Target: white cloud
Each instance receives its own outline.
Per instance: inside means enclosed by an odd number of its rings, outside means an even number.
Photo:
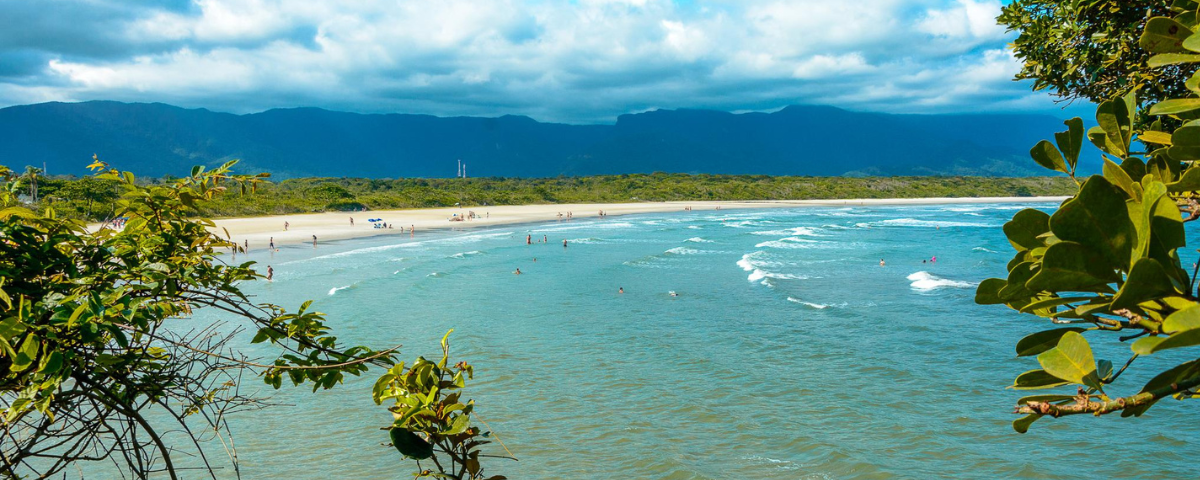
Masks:
[[[997,24],[996,17],[1000,14],[1001,8],[1000,2],[996,0],[986,0],[978,2],[974,0],[957,0],[957,5],[944,9],[931,9],[916,25],[919,30],[937,36],[965,39],[982,40],[994,40],[1002,38],[1005,32],[1005,28]]]
[[[113,54],[89,55],[55,46],[54,38],[45,39],[43,72],[15,77],[0,76],[0,104],[29,103],[48,99],[154,101],[239,111],[291,106],[315,106],[356,111],[491,115],[512,113],[559,121],[610,121],[619,114],[651,108],[771,109],[794,103],[832,103],[856,109],[901,112],[1004,110],[1039,108],[1025,85],[1009,81],[1018,64],[1004,49],[1006,35],[993,19],[1000,9],[997,0],[864,0],[850,4],[820,0],[715,0],[679,3],[668,0],[437,0],[318,2],[295,0],[194,0],[190,8],[169,10],[130,4],[124,39],[107,47]],[[5,10],[20,6],[0,2],[0,30],[4,27]],[[0,55],[15,47],[0,37]]]

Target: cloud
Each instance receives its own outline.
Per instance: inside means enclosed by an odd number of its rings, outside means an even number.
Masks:
[[[407,112],[446,115],[523,114],[550,121],[607,122],[624,113],[655,108],[775,109],[790,104],[833,104],[852,109],[897,112],[1028,111],[1056,108],[1044,94],[1030,94],[1028,85],[1010,81],[1019,63],[1003,49],[1008,37],[993,21],[1001,6],[996,0],[864,0],[850,4],[825,0],[693,0],[437,0],[322,2],[295,0],[198,0],[149,5],[143,2],[104,0],[49,0],[45,3],[0,1],[0,105],[98,99],[163,102],[238,112],[257,111],[276,107],[311,106],[362,112]]]

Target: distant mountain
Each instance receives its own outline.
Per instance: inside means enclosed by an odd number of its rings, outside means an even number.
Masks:
[[[145,176],[180,175],[196,164],[214,165],[240,157],[240,172],[270,172],[276,177],[325,176],[382,177],[453,177],[458,158],[468,165],[469,176],[539,177],[656,172],[792,175],[974,175],[1017,176],[1046,174],[1027,156],[1030,146],[1064,128],[1061,119],[1045,115],[899,115],[853,112],[825,106],[792,106],[773,113],[731,113],[702,110],[662,110],[620,116],[614,125],[573,125],[538,122],[522,115],[493,118],[387,114],[356,114],[311,108],[277,109],[255,114],[239,115],[165,105],[100,101],[79,103],[48,103],[0,108],[0,164],[20,169],[46,164],[51,174],[83,174],[93,152],[109,163]]]

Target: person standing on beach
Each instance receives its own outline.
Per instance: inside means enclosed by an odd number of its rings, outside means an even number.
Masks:
[[[349,219],[351,226],[354,226],[354,221],[353,217],[349,217]]]
[[[268,264],[267,275],[267,280],[272,282],[273,278],[273,268],[269,265]]]
[[[287,221],[285,221],[285,223],[284,228],[286,232],[291,224]]]
[[[317,244],[317,237],[315,234],[312,236],[313,242],[313,247],[316,248]]]
[[[244,251],[248,253],[249,248],[248,243],[248,239],[244,241]]]
[[[269,246],[270,250],[274,251],[275,249],[275,245],[273,239],[273,235],[269,240]]]

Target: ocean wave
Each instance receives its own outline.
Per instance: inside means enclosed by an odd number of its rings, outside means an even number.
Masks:
[[[336,294],[337,292],[352,288],[355,284],[350,284],[352,285],[349,285],[338,287],[331,288],[328,293],[328,296],[332,296]]]
[[[891,219],[878,222],[859,223],[855,225],[860,228],[881,227],[912,227],[927,228],[950,227],[978,227],[997,228],[1001,225],[969,222],[922,220],[910,218],[902,218],[900,219]]]
[[[598,238],[592,237],[587,237],[585,238],[567,239],[569,244],[582,244],[586,245],[595,244],[599,244],[603,243],[603,240]]]
[[[691,225],[687,226],[688,229],[692,229],[697,230],[702,229],[702,227],[695,225]]]
[[[515,232],[496,232],[494,233],[482,233],[462,235],[430,240],[426,240],[425,243],[436,244],[440,244],[455,245],[469,243],[473,243],[490,239],[513,236]]]
[[[765,279],[790,280],[798,280],[809,279],[810,277],[803,275],[778,273],[760,269],[756,269],[748,275],[748,281],[754,282]]]
[[[439,272],[433,272],[425,276],[427,277],[440,278],[445,276],[446,274],[447,273]]]
[[[694,249],[683,247],[676,247],[668,250],[663,253],[665,254],[684,255],[688,255],[702,253],[702,251]]]
[[[998,252],[988,249],[984,247],[976,247],[971,250],[973,251],[989,253],[998,253]]]
[[[779,230],[774,230],[749,232],[754,235],[775,236],[802,236],[823,237],[828,236],[817,233],[818,230],[814,227],[794,227],[794,228]]]
[[[1027,204],[1017,205],[995,205],[981,204],[983,205],[959,206],[954,206],[941,208],[940,211],[951,212],[975,212],[987,210],[1020,210],[1031,207]]]
[[[747,278],[749,282],[755,282],[762,281],[764,285],[773,286],[769,280],[774,279],[788,280],[795,279],[806,279],[811,278],[804,275],[779,273],[766,270],[767,267],[776,267],[782,265],[778,262],[765,261],[760,258],[767,252],[757,251],[748,254],[744,254],[736,264],[746,272],[750,272]]]
[[[536,228],[531,230],[531,233],[544,233],[568,231],[583,229],[617,229],[634,227],[634,224],[625,222],[606,222],[594,221],[577,224],[560,226]]]
[[[319,256],[297,261],[284,263],[284,264],[301,263],[312,261],[321,260],[342,258],[359,255],[383,252],[396,249],[412,248],[421,246],[423,242],[407,242],[405,243],[379,246],[363,248]]]
[[[924,271],[919,271],[906,277],[911,283],[912,288],[918,290],[931,290],[944,287],[965,288],[969,288],[978,285],[970,282],[951,280],[942,278]]]
[[[822,304],[804,301],[800,299],[788,296],[787,299],[790,302],[801,304],[816,309],[824,309],[832,307],[838,308],[845,307],[849,304],[844,302],[837,304]]]
[[[477,251],[460,252],[449,256],[448,258],[459,258],[457,259],[466,258],[467,256],[471,256],[483,254],[483,252],[475,250]]]
[[[715,243],[711,240],[709,240],[699,237],[693,237],[686,240],[684,241],[686,242],[697,243]]]
[[[788,237],[782,239],[764,242],[755,245],[756,248],[796,249],[827,248],[831,246],[835,246],[838,244],[800,238],[796,237]]]

